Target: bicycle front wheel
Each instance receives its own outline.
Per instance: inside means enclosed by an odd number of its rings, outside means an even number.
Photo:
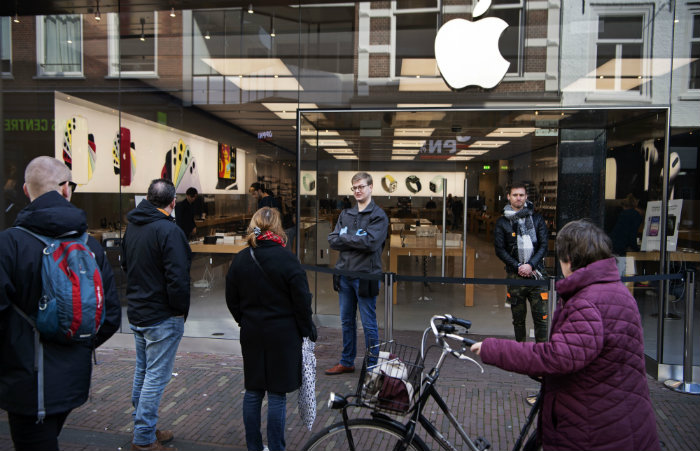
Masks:
[[[303,448],[304,451],[387,451],[398,450],[402,440],[406,434],[406,428],[402,424],[372,419],[352,419],[347,423],[354,447],[349,441],[348,433],[343,422],[339,422],[324,429],[312,437]],[[412,443],[405,449],[413,451],[430,451],[420,437],[414,436]]]

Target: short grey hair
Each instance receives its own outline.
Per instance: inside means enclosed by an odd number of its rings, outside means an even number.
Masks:
[[[30,199],[33,200],[48,192],[60,190],[59,183],[72,180],[71,171],[64,163],[52,157],[46,156],[35,157],[27,166],[24,175],[24,179]]]

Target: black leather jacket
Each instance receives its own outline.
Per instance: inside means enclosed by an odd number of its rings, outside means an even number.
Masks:
[[[496,255],[505,263],[505,268],[508,273],[517,273],[518,263],[519,265],[516,233],[510,221],[504,215],[498,219],[495,227],[494,238],[494,243]],[[532,218],[536,233],[537,239],[537,243],[533,243],[535,247],[533,254],[528,263],[535,269],[542,271],[544,270],[544,258],[547,252],[548,246],[548,233],[545,221],[541,215],[533,213]]]

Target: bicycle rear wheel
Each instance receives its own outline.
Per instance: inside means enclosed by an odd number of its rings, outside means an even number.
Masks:
[[[347,433],[343,422],[339,422],[324,429],[315,435],[305,444],[303,451],[343,451],[347,450],[362,451],[389,451],[398,449],[401,441],[406,433],[405,427],[401,424],[372,419],[352,419],[347,423],[354,443],[354,447],[350,446]],[[430,451],[420,437],[415,436],[407,449],[413,451]]]

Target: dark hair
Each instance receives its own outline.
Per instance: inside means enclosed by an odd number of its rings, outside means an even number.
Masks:
[[[147,200],[158,208],[164,208],[170,205],[174,198],[175,198],[176,190],[171,180],[167,179],[153,179],[149,187],[147,194]]]
[[[507,194],[511,194],[512,190],[515,189],[525,189],[527,192],[527,187],[526,183],[522,181],[517,181],[519,182],[514,182],[510,184],[507,188],[506,192]]]
[[[254,228],[258,227],[261,232],[269,231],[281,237],[286,244],[287,237],[282,226],[281,215],[279,211],[275,208],[267,207],[262,207],[254,213],[247,230],[248,235],[247,235],[246,240],[251,247],[256,247],[257,243]]]
[[[256,191],[261,191],[266,192],[265,186],[261,183],[257,182],[255,182],[250,185],[251,189],[252,188]]]
[[[558,233],[556,239],[556,246],[557,258],[565,263],[571,263],[571,272],[582,268],[596,261],[606,259],[612,257],[612,245],[611,240],[603,230],[588,220],[583,219],[570,222],[563,227]]]
[[[196,188],[192,187],[191,187],[186,190],[186,196],[193,197],[198,195],[198,192]]]

